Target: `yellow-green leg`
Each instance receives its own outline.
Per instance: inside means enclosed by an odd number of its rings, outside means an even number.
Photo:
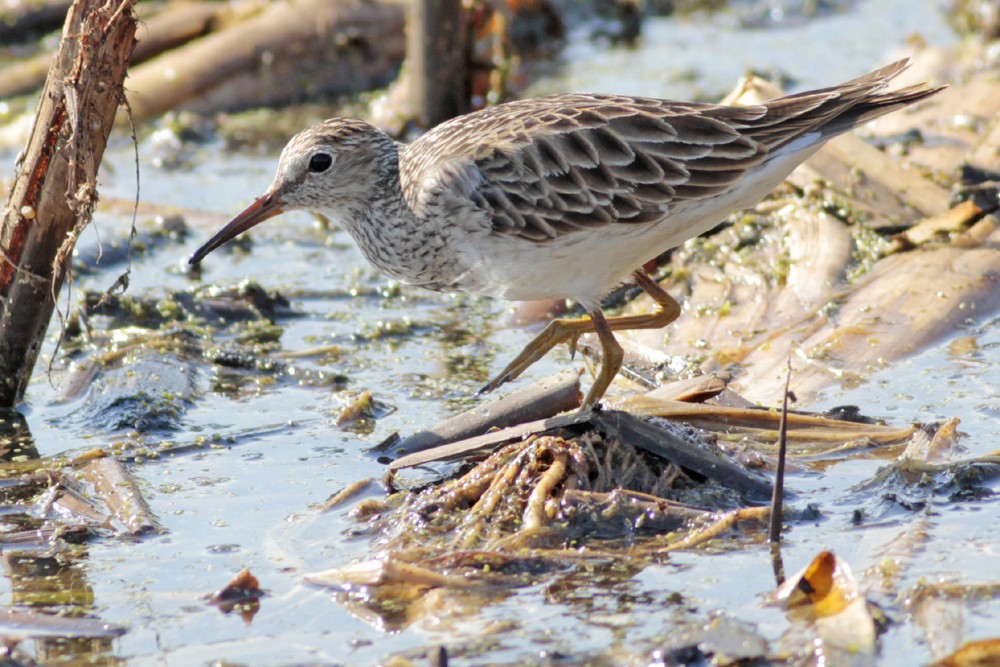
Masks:
[[[677,318],[680,312],[680,305],[643,271],[639,270],[633,273],[634,281],[657,303],[657,310],[648,314],[605,318],[600,309],[588,309],[589,317],[556,319],[548,323],[545,327],[502,372],[481,389],[480,393],[488,392],[517,377],[559,343],[566,342],[573,344],[582,333],[595,332],[601,344],[603,357],[600,370],[580,410],[586,410],[592,407],[600,400],[620,369],[624,352],[614,336],[613,331],[664,327]]]

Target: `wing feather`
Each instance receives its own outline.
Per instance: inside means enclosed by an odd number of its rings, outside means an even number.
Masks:
[[[586,136],[593,144],[597,152],[599,163],[611,167],[616,167],[631,164],[635,159],[635,152],[626,141],[616,136],[614,124],[610,123],[606,126],[594,128],[585,132]]]
[[[464,197],[485,214],[492,233],[540,241],[613,224],[645,224],[660,221],[685,202],[713,197],[737,187],[741,179],[797,138],[807,135],[817,144],[864,121],[933,94],[937,89],[913,87],[891,92],[881,91],[906,65],[901,61],[838,86],[783,97],[752,107],[731,107],[609,95],[562,95],[505,104],[443,123],[403,150],[401,156],[404,196],[417,213],[439,204],[434,197]]]
[[[731,118],[759,118],[764,112],[760,109],[722,115],[722,119],[709,116],[710,108],[685,105],[678,109],[647,108],[633,100],[628,104],[601,110],[573,108],[561,114],[562,122],[543,123],[532,128],[540,135],[527,144],[514,143],[477,159],[474,164],[484,175],[482,187],[486,200],[504,214],[492,226],[495,233],[518,235],[531,240],[542,240],[610,224],[639,224],[661,221],[679,201],[707,197],[727,190],[748,170],[763,161],[768,153],[760,144],[742,133]],[[489,194],[492,188],[511,192]]]

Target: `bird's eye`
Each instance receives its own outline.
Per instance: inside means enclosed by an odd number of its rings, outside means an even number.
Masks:
[[[321,152],[312,155],[309,161],[308,168],[310,172],[319,173],[326,171],[333,163],[333,158],[330,154]]]

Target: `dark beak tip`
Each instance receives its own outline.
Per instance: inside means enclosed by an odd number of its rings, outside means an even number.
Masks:
[[[189,265],[197,265],[211,252],[252,227],[283,212],[283,202],[272,194],[266,194],[256,200],[242,212],[232,219],[228,224],[201,247],[192,254],[188,260]]]

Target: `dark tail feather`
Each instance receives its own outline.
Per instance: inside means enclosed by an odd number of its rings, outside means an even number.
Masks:
[[[943,85],[929,88],[922,84],[912,86],[889,92],[876,94],[862,100],[857,104],[844,110],[844,112],[830,119],[830,121],[820,127],[821,132],[827,136],[834,136],[848,131],[881,116],[918,102],[935,94],[947,86]]]
[[[755,128],[751,132],[755,139],[764,143],[773,151],[805,134],[818,131],[824,141],[880,116],[922,100],[940,91],[945,86],[929,87],[922,84],[891,91],[881,91],[899,74],[909,66],[908,59],[903,59],[857,78],[835,86],[785,96],[766,102],[767,114],[753,123]]]

